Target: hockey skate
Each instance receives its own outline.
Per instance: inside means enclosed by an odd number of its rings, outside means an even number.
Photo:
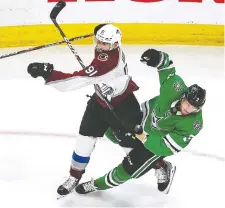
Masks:
[[[158,188],[158,190],[165,193],[166,194],[168,194],[170,190],[170,188],[172,184],[176,169],[176,166],[173,166],[170,162],[166,161],[165,162],[165,166],[155,170],[156,171],[155,174],[157,178]]]
[[[77,193],[82,194],[86,194],[97,191],[98,189],[98,188],[94,186],[94,180],[92,179],[93,180],[89,181],[79,184],[75,189]]]
[[[81,178],[85,171],[86,170],[78,170],[70,168],[70,175],[63,184],[58,187],[57,192],[59,196],[58,195],[58,199],[59,199],[69,194],[74,191],[76,186],[77,186]]]
[[[69,194],[74,191],[76,186],[78,185],[79,181],[80,180],[72,176],[69,176],[63,184],[58,187],[57,192],[59,196],[58,195],[58,199],[59,199]]]

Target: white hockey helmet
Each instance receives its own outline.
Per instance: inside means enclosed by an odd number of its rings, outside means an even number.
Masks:
[[[112,45],[117,42],[121,45],[121,39],[122,35],[120,29],[111,24],[101,24],[97,26],[96,26],[94,30],[94,34],[96,39],[102,42],[109,43]]]

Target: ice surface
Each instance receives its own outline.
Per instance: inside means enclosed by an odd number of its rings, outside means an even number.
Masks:
[[[156,188],[156,181],[153,170],[139,179],[130,181],[116,188],[107,191],[81,196],[74,193],[60,200],[56,201],[56,189],[68,172],[72,153],[82,116],[88,99],[85,95],[93,92],[92,86],[77,91],[64,93],[59,92],[49,86],[45,86],[42,79],[32,79],[26,72],[27,65],[31,62],[53,62],[56,68],[65,72],[72,72],[80,67],[69,50],[66,46],[49,48],[0,60],[0,95],[1,99],[0,108],[0,208],[33,207],[53,208],[66,207],[135,207],[164,208],[189,208],[200,207],[209,208],[214,207],[219,208],[224,206],[225,165],[224,110],[225,103],[224,92],[224,47],[176,46],[156,46],[138,45],[136,46],[123,46],[124,50],[127,57],[129,72],[141,89],[135,93],[141,103],[159,93],[159,86],[157,72],[153,69],[141,64],[139,60],[142,52],[150,47],[162,50],[170,54],[175,64],[178,73],[185,80],[188,85],[198,83],[207,90],[207,100],[203,110],[204,126],[202,131],[191,143],[185,151],[167,159],[177,165],[177,172],[169,195],[160,194]],[[97,145],[82,181],[88,180],[92,177],[101,176],[122,161],[124,154],[120,147],[101,138]],[[93,58],[93,46],[74,46],[87,65]],[[0,55],[21,49],[0,49]]]

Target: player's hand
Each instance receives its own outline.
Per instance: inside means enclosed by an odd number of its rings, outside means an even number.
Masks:
[[[160,59],[161,61],[162,55],[163,53],[154,49],[149,49],[145,51],[141,56],[141,57],[140,61],[145,64],[149,66],[156,67],[160,64]]]
[[[46,81],[53,70],[53,64],[47,63],[32,63],[30,64],[29,65],[27,69],[28,73],[34,78],[41,77],[43,77]]]

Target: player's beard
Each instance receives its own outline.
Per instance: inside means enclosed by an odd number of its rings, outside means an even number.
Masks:
[[[103,50],[96,45],[96,50],[99,52],[103,52]]]

